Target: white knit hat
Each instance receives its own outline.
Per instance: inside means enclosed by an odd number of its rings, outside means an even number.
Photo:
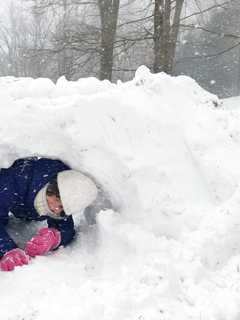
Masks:
[[[52,213],[48,206],[46,195],[46,192],[48,185],[47,183],[37,194],[34,200],[34,206],[36,210],[40,216],[47,215]]]
[[[78,171],[72,170],[67,170],[59,173],[58,172],[57,179],[60,196],[64,211],[67,215],[76,214],[80,213],[96,199],[98,191],[96,186],[94,182],[88,177]]]

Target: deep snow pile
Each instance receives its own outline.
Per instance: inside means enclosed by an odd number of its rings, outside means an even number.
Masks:
[[[115,84],[91,78],[70,82],[61,77],[56,85],[46,79],[14,78],[10,77],[0,78],[0,155],[0,167],[7,167],[17,158],[32,155],[37,155],[60,158],[73,167],[92,175],[102,186],[114,205],[114,210],[100,211],[96,227],[79,228],[77,240],[69,247],[60,249],[48,256],[35,258],[29,266],[18,268],[12,273],[1,273],[0,314],[1,320],[39,320],[54,319],[89,320],[93,319],[116,320],[228,319],[235,320],[240,316],[240,146],[240,109],[223,107],[218,99],[198,86],[192,79],[182,76],[173,78],[164,74],[151,74],[147,68],[140,66],[133,81]],[[34,231],[36,224],[25,227],[16,221],[12,228],[12,233],[20,242]],[[84,221],[76,221],[77,226]]]

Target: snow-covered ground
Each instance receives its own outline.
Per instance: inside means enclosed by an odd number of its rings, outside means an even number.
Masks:
[[[70,320],[171,320],[175,319],[234,320],[240,319],[240,110],[240,99],[228,100],[222,104],[216,97],[199,87],[195,81],[187,77],[171,77],[165,74],[151,74],[146,67],[139,67],[132,82],[114,84],[93,78],[81,79],[76,82],[69,82],[62,78],[55,85],[49,79],[14,78],[10,77],[0,78],[0,167],[7,167],[17,158],[32,155],[38,155],[61,159],[74,168],[86,172],[99,182],[113,203],[114,210],[100,211],[96,226],[79,228],[80,221],[76,221],[79,236],[72,245],[45,256],[32,259],[30,265],[16,268],[14,272],[0,272],[0,320],[44,320],[49,319]],[[27,226],[14,220],[9,229],[20,245],[40,226],[34,223]]]

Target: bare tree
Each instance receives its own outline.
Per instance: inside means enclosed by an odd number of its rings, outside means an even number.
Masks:
[[[7,22],[0,24],[0,53],[1,65],[0,69],[2,75],[27,76],[40,77],[48,62],[45,56],[41,55],[31,54],[35,53],[42,48],[48,35],[48,29],[41,19],[35,19],[36,17],[29,15],[25,8],[19,5],[19,3],[15,4],[12,2],[6,12],[5,18]]]
[[[99,8],[101,24],[101,36],[100,59],[100,68],[99,77],[101,80],[106,79],[111,80],[112,78],[113,59],[114,43],[115,41],[119,9],[119,0],[98,0],[98,4]]]
[[[179,31],[181,15],[184,0],[155,0],[154,7],[154,33],[153,37],[154,45],[154,54],[153,71],[155,72],[164,71],[168,73],[172,73],[177,41]]]
[[[240,5],[238,0],[233,0],[217,3],[208,9],[213,12],[207,19],[196,24],[193,22],[187,25],[182,19],[181,27],[185,32],[184,40],[179,48],[176,59],[176,72],[186,74],[191,76],[195,79],[204,87],[208,90],[213,92],[221,97],[233,96],[240,93],[240,28],[239,23]]]

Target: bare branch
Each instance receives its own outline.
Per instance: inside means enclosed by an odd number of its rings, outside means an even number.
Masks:
[[[229,1],[227,1],[225,2],[220,5],[221,4],[214,5],[205,9],[200,11],[201,12],[195,12],[189,15],[182,18],[181,21],[188,19],[191,17],[199,15],[203,15],[202,14],[210,11],[217,8],[224,8],[222,7],[226,4],[229,4]]]
[[[127,25],[136,23],[145,21],[151,19],[149,18],[153,18],[153,15],[152,15],[145,17],[134,20],[128,21],[118,25],[118,29],[122,27]]]
[[[234,49],[239,46],[240,46],[240,42],[239,42],[234,45],[226,49],[221,51],[214,54],[208,55],[197,56],[187,57],[182,58],[177,61],[177,63],[179,63],[183,62],[187,60],[200,59],[209,59],[214,58],[218,56],[222,55]]]
[[[181,24],[180,26],[184,28],[188,28],[194,30],[202,30],[202,31],[217,35],[221,38],[228,38],[239,39],[240,37],[240,35],[230,34],[231,33],[218,32],[214,30],[210,30],[206,28],[200,26],[190,25]]]

